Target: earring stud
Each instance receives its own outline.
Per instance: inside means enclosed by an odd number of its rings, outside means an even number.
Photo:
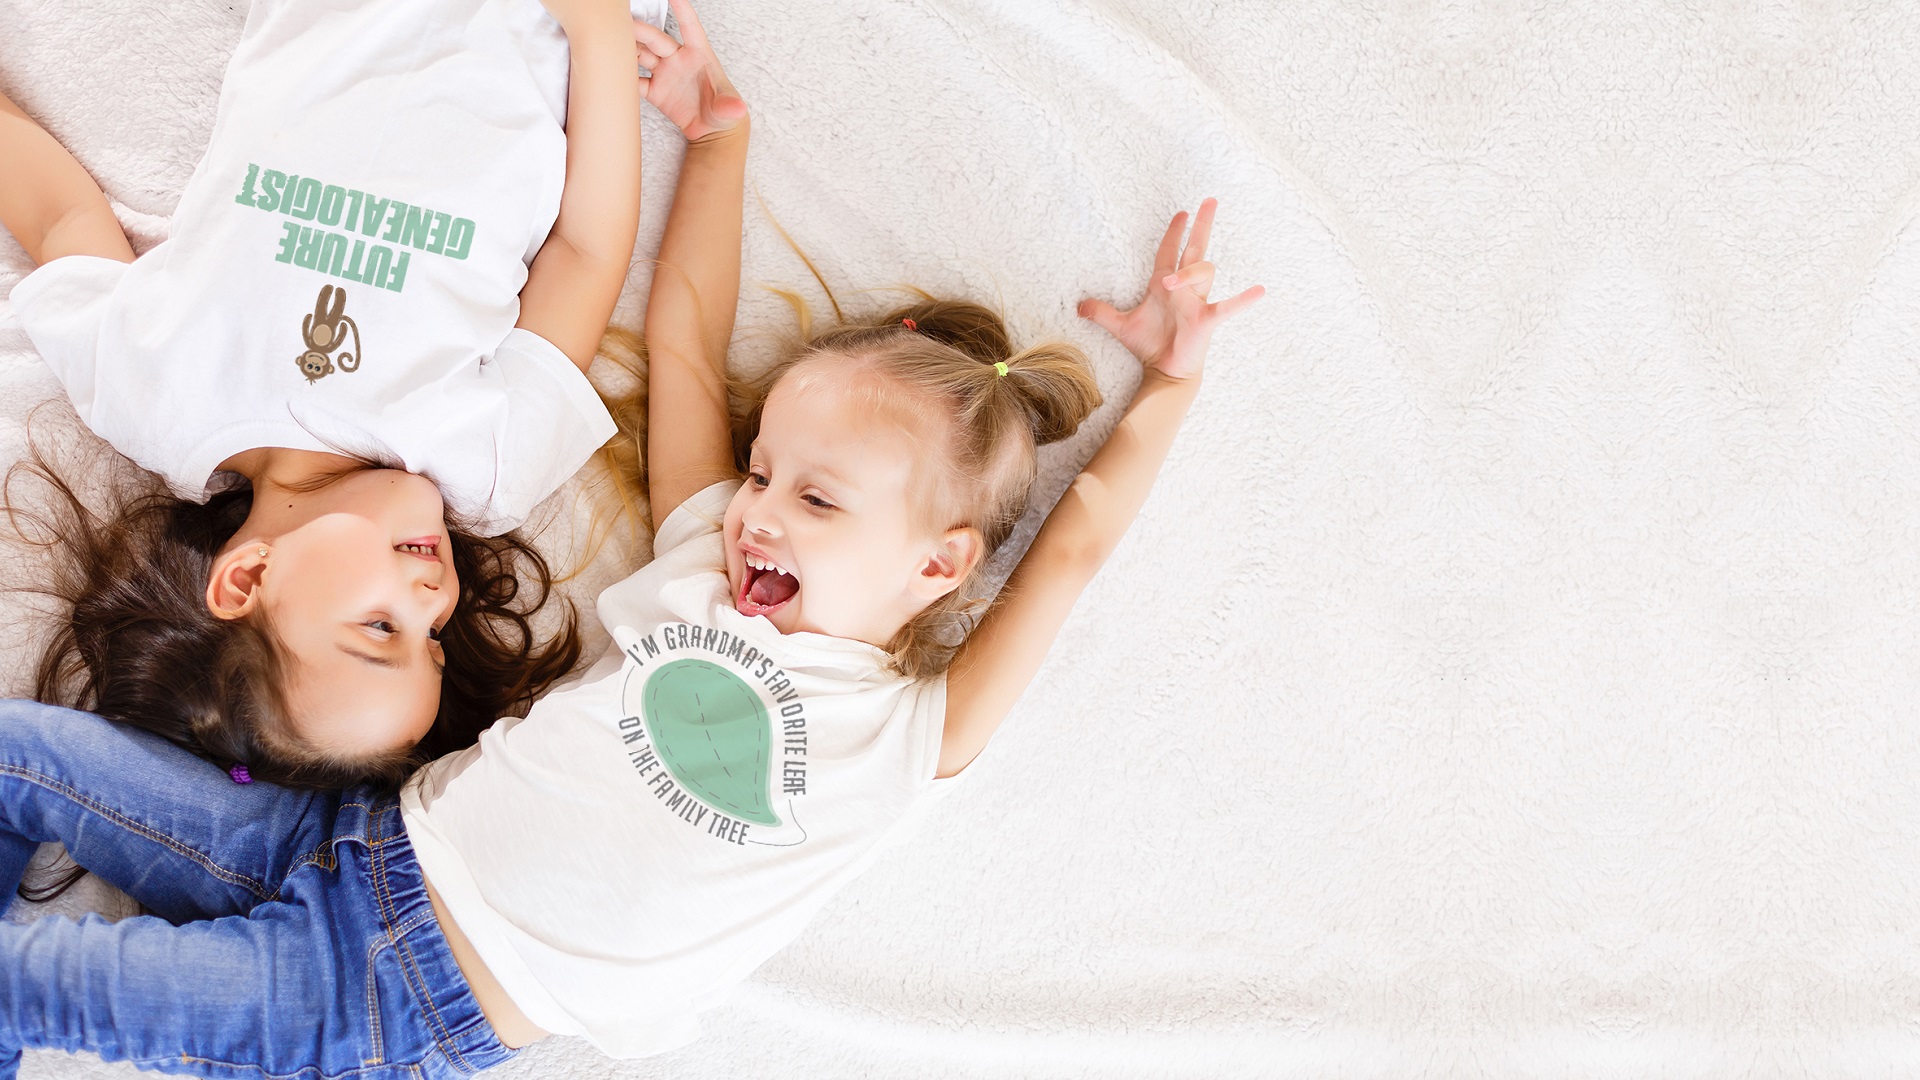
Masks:
[[[258,556],[263,559],[267,557],[268,553],[268,549],[263,546],[258,549]]]

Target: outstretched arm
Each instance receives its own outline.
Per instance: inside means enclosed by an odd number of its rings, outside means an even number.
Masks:
[[[649,371],[647,471],[653,521],[661,522],[690,495],[734,473],[725,367],[739,293],[745,160],[750,127],[746,108],[715,59],[700,24],[686,0],[670,0],[685,41],[677,44],[663,34],[640,59],[651,68],[647,97],[690,138],[661,246],[645,318]]]
[[[1176,215],[1162,239],[1146,298],[1135,309],[1122,313],[1102,301],[1084,300],[1078,310],[1124,343],[1145,365],[1141,383],[1117,428],[1057,503],[992,609],[961,646],[948,673],[947,706],[938,776],[953,776],[976,757],[1032,679],[1082,591],[1110,555],[1141,508],[1198,389],[1209,337],[1218,322],[1258,300],[1265,292],[1259,285],[1215,305],[1205,301],[1215,269],[1204,259],[1215,206],[1211,199],[1202,203],[1183,254],[1180,244],[1187,215]]]
[[[130,262],[135,256],[101,189],[67,150],[4,95],[0,95],[0,221],[38,265],[66,255],[83,254]]]
[[[566,179],[554,228],[529,267],[517,325],[549,340],[585,372],[594,358],[630,266],[639,213],[641,159],[639,113],[640,90],[636,87],[635,42],[645,24],[633,21],[625,3],[614,0],[542,0],[566,33],[570,55],[566,144]]]

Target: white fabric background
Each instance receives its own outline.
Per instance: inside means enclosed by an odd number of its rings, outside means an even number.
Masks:
[[[1021,337],[1063,334],[1092,348],[1113,403],[1046,461],[1049,499],[1107,431],[1135,380],[1131,360],[1071,314],[1080,296],[1135,297],[1165,218],[1217,194],[1220,295],[1263,281],[1272,296],[1218,336],[1205,390],[1150,503],[973,777],[910,844],[890,853],[717,1015],[701,1043],[658,1060],[613,1064],[575,1042],[544,1043],[497,1074],[514,1077],[1902,1077],[1920,1074],[1920,500],[1920,237],[1920,9],[1902,3],[1271,3],[1266,0],[858,0],[773,4],[706,0],[705,22],[756,114],[752,184],[838,286],[902,283],[999,297]],[[0,1],[0,85],[79,153],[144,246],[156,238],[204,143],[240,4]],[[58,391],[0,304],[0,453],[17,454],[26,412]],[[649,126],[644,255],[658,240],[678,150],[659,123]],[[763,214],[749,210],[747,280],[807,284]],[[22,692],[38,618],[6,599],[5,689]],[[778,302],[749,291],[737,359],[764,361]],[[26,1076],[131,1076],[87,1059],[32,1055]],[[54,441],[83,442],[57,404],[36,425]],[[0,239],[0,290],[28,268],[18,247]],[[641,266],[622,311],[636,321],[648,278]],[[583,593],[618,570],[611,555],[583,579]]]

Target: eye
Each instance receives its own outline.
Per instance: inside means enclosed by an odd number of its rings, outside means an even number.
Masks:
[[[363,622],[363,625],[389,636],[398,633],[397,626],[386,619],[373,619]]]
[[[830,510],[835,508],[833,504],[814,494],[809,493],[802,496],[803,500],[817,509]]]
[[[749,480],[756,488],[765,489],[770,483],[770,478],[757,470],[750,473]]]

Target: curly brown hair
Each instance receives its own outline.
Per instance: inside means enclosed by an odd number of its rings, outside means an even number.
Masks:
[[[282,693],[280,651],[267,624],[215,617],[204,598],[215,555],[248,518],[252,489],[227,490],[200,504],[153,492],[128,492],[105,517],[85,505],[70,484],[37,452],[6,475],[6,510],[16,534],[55,553],[49,581],[27,589],[60,600],[68,612],[41,655],[34,694],[42,702],[83,709],[149,731],[221,764],[244,764],[253,777],[295,787],[336,788],[367,781],[396,786],[419,763],[472,744],[498,717],[523,714],[534,698],[572,670],[581,653],[576,614],[570,605],[558,631],[542,639],[531,620],[551,597],[554,577],[541,554],[515,534],[486,538],[450,525],[449,550],[461,586],[454,612],[441,634],[445,662],[437,718],[419,745],[356,758],[306,744],[295,734]],[[30,477],[51,495],[49,511],[24,511],[13,497],[16,482]]]

